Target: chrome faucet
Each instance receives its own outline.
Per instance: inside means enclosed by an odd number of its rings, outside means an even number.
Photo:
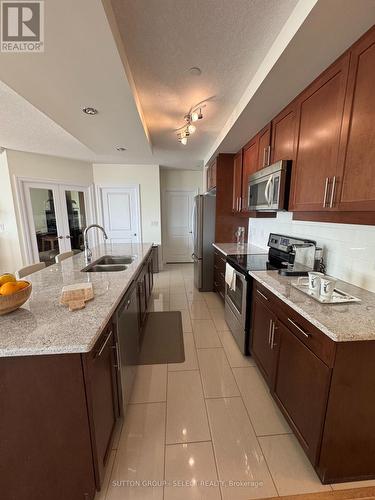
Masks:
[[[108,239],[106,232],[103,227],[97,224],[92,224],[85,228],[83,236],[84,236],[84,251],[86,263],[87,263],[91,262],[92,254],[92,252],[89,247],[88,238],[88,231],[92,228],[96,228],[100,229],[103,233],[105,239]]]

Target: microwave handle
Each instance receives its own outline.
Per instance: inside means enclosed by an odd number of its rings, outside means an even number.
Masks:
[[[273,175],[271,175],[268,180],[265,189],[265,197],[268,205],[269,207],[271,203],[271,199],[269,197],[269,193],[270,187],[273,177]]]
[[[274,177],[275,176],[271,175],[271,181],[269,191],[269,207],[271,207],[273,203],[274,191]]]

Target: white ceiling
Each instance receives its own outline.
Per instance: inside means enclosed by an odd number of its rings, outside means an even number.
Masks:
[[[297,0],[143,0],[110,0],[117,24],[128,59],[152,141],[155,154],[170,166],[200,164],[219,134],[226,121],[297,3]],[[184,124],[183,117],[192,105],[212,97],[204,110],[204,120],[198,123],[198,131],[190,139],[187,147],[178,144],[174,130]],[[198,67],[203,71],[200,77],[190,75],[188,70],[192,67]]]
[[[8,148],[107,163],[157,164],[178,168],[198,168],[216,151],[234,152],[338,55],[375,22],[375,0],[150,0],[94,0],[46,0],[46,52],[41,54],[0,54],[0,145]],[[177,142],[174,130],[183,124],[183,115],[194,103],[211,97],[196,131],[185,148]],[[80,109],[86,105],[99,108],[97,117],[85,116]],[[187,70],[194,65],[203,69],[200,77],[191,76]],[[119,145],[129,148],[123,154],[114,149]]]

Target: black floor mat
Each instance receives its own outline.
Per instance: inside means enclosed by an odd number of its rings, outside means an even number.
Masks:
[[[148,312],[145,326],[141,350],[138,364],[144,365],[151,364],[180,363],[184,362],[185,358],[183,338],[182,319],[180,311],[167,311],[163,312]]]

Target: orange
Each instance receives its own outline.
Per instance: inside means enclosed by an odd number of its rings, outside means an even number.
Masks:
[[[19,281],[15,282],[8,282],[4,284],[0,287],[0,295],[11,295],[25,288],[29,285],[29,283],[25,281]]]
[[[16,280],[15,276],[10,273],[7,273],[0,276],[0,287],[4,284],[8,282],[15,282]]]

